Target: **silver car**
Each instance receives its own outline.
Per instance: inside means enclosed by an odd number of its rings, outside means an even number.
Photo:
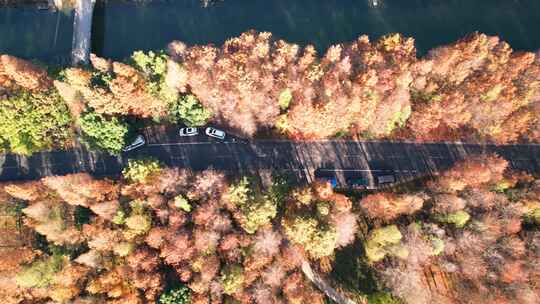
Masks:
[[[225,139],[226,134],[224,131],[210,127],[207,127],[205,131],[205,134],[211,137],[217,138],[223,140]]]
[[[386,184],[390,184],[395,183],[396,180],[394,175],[392,174],[387,174],[383,175],[377,176],[377,180],[378,184],[382,184],[380,185]]]
[[[187,128],[181,128],[179,131],[179,135],[182,136],[195,136],[199,134],[197,128],[189,127],[185,127]]]
[[[145,139],[143,135],[138,135],[132,143],[122,149],[125,152],[127,152],[135,149],[142,146],[146,143]]]

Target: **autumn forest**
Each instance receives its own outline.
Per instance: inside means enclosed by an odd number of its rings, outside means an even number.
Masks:
[[[216,304],[344,303],[395,304],[512,303],[537,304],[540,297],[540,178],[514,169],[507,160],[495,154],[477,154],[457,161],[452,167],[417,180],[364,191],[337,189],[328,181],[300,182],[283,172],[271,172],[270,183],[262,183],[260,176],[210,170],[200,171],[168,167],[155,158],[130,158],[120,176],[98,177],[85,173],[0,183],[0,299],[7,304],[51,303],[96,304]],[[81,145],[118,156],[140,128],[155,125],[202,126],[210,124],[247,139],[278,138],[293,141],[327,139],[386,140],[428,142],[457,141],[504,144],[537,143],[540,139],[540,53],[516,52],[496,37],[474,33],[454,43],[434,49],[420,59],[416,54],[414,40],[395,33],[372,42],[366,37],[330,47],[324,54],[318,54],[313,46],[304,47],[273,38],[272,34],[249,31],[220,45],[190,46],[175,40],[164,51],[136,52],[121,63],[91,55],[91,65],[71,67],[49,65],[0,54],[0,142],[3,152],[27,155],[40,151],[68,149]]]
[[[166,51],[145,53],[136,52],[123,63],[93,56],[89,67],[47,67],[2,54],[0,61],[0,138],[4,149],[23,154],[54,148],[70,147],[76,137],[89,147],[117,154],[129,139],[135,120],[147,124],[185,124],[189,126],[199,126],[212,122],[245,137],[269,136],[296,139],[352,138],[357,139],[403,139],[423,141],[458,140],[495,143],[536,142],[540,137],[540,56],[534,53],[513,52],[510,46],[497,38],[477,33],[470,35],[455,43],[433,49],[423,58],[417,58],[413,39],[396,34],[386,36],[373,43],[364,35],[353,42],[331,46],[324,55],[319,55],[312,46],[304,47],[274,39],[270,33],[248,32],[229,40],[222,46],[188,46],[181,42],[172,42]]]
[[[479,155],[458,163],[452,168],[418,187],[399,188],[359,196],[349,196],[334,192],[329,183],[316,183],[309,186],[293,185],[283,176],[276,175],[270,188],[261,188],[254,177],[232,178],[213,170],[195,173],[182,169],[164,168],[148,161],[132,161],[119,180],[96,179],[84,173],[64,176],[53,176],[30,182],[3,183],[1,191],[3,218],[11,216],[21,221],[2,233],[2,243],[19,240],[19,245],[0,249],[2,267],[0,289],[4,303],[86,303],[197,303],[325,303],[325,295],[304,274],[307,269],[321,274],[344,295],[361,303],[488,303],[537,303],[540,293],[536,283],[540,278],[540,232],[540,182],[529,175],[509,170],[507,161],[495,155]]]

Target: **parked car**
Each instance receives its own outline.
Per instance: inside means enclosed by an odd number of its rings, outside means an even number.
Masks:
[[[181,128],[179,131],[179,135],[184,137],[185,136],[195,136],[199,134],[198,129],[193,127],[184,127],[186,128]]]
[[[331,184],[332,188],[336,188],[337,186],[337,178],[334,169],[331,169],[317,168],[314,173],[315,179],[324,182],[328,182]]]
[[[146,143],[145,139],[143,135],[138,135],[132,143],[122,149],[125,152],[127,152],[135,149],[142,146]]]
[[[337,186],[337,178],[335,177],[321,177],[318,179],[325,182],[329,182],[330,183],[332,188],[335,189]]]
[[[368,189],[373,188],[371,187],[370,186],[369,181],[368,179],[359,177],[360,178],[350,178],[346,179],[347,184],[348,188],[355,190]]]
[[[396,183],[395,175],[390,173],[386,174],[377,176],[377,183],[380,185]]]
[[[238,137],[232,137],[231,140],[231,142],[235,143],[248,144],[251,142],[247,139]]]
[[[225,139],[226,135],[226,134],[224,131],[210,127],[207,127],[205,131],[205,134],[211,137],[217,138],[223,140]]]

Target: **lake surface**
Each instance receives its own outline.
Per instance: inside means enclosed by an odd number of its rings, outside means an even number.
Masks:
[[[420,56],[431,48],[454,41],[473,31],[477,31],[499,36],[515,49],[532,51],[540,49],[540,1],[536,0],[379,0],[379,7],[371,7],[368,0],[225,0],[207,8],[202,8],[199,0],[178,0],[166,2],[156,1],[144,5],[113,3],[96,7],[93,31],[93,52],[106,57],[121,59],[140,49],[145,50],[164,48],[171,40],[180,40],[190,44],[218,44],[247,30],[270,31],[277,37],[303,45],[312,44],[322,52],[331,44],[353,40],[364,33],[374,39],[388,33],[397,32],[414,37]],[[47,61],[54,61],[70,54],[72,15],[19,8],[2,8],[0,12],[0,53],[7,53],[25,58],[36,58]]]

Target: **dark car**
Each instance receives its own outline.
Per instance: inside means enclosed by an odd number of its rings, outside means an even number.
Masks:
[[[396,183],[395,170],[392,165],[383,161],[379,160],[371,160],[369,164],[370,169],[373,174],[377,186],[389,185]]]
[[[231,137],[230,141],[234,143],[247,144],[251,143],[250,142],[249,140],[244,138],[238,137]]]
[[[357,178],[347,178],[346,180],[348,188],[355,190],[360,190],[372,188],[370,186],[369,180],[365,178],[359,178],[361,177]]]
[[[319,179],[330,183],[332,187],[332,188],[336,188],[337,186],[337,178],[335,177],[324,177]]]
[[[320,169],[315,170],[315,178],[320,181],[328,182],[331,184],[332,188],[336,188],[337,186],[337,178],[333,169],[324,169],[318,168]]]

